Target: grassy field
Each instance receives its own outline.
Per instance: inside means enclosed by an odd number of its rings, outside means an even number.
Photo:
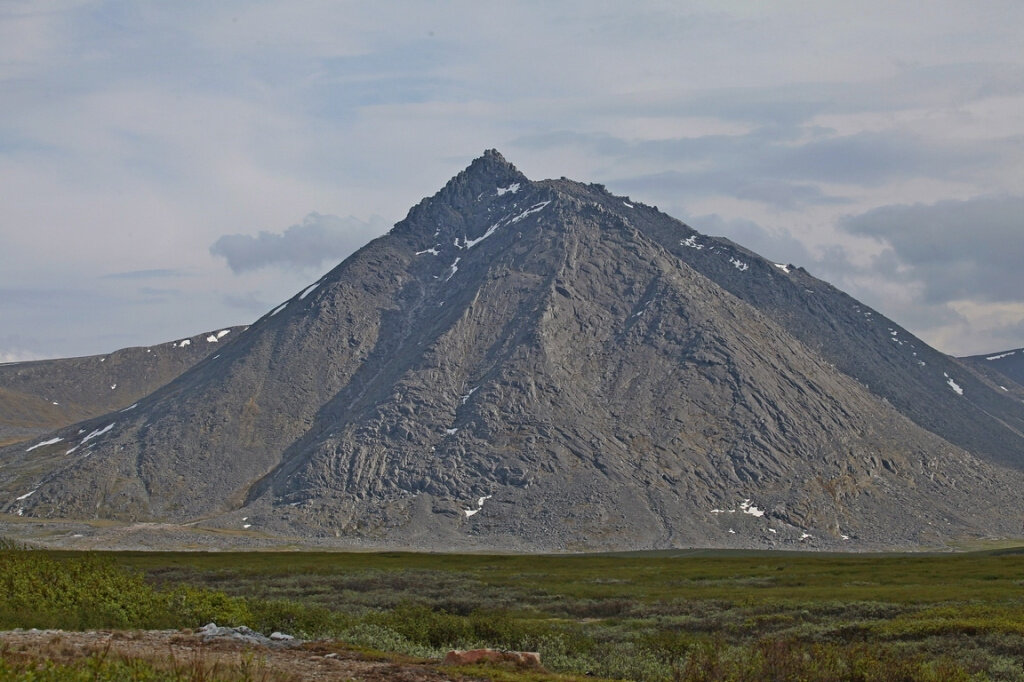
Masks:
[[[363,649],[435,658],[451,648],[493,647],[540,652],[546,669],[569,675],[619,679],[682,680],[1024,680],[1024,550],[1010,549],[939,555],[828,555],[797,553],[689,552],[603,556],[505,556],[380,553],[140,553],[92,554],[6,550],[0,553],[0,627],[123,628],[195,628],[211,620],[223,625],[247,625],[261,631],[281,630],[305,638],[332,638]]]

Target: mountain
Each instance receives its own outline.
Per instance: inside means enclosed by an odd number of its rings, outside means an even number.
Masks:
[[[1000,390],[1007,392],[1024,390],[1024,347],[1012,350],[1000,351],[993,353],[962,358],[962,362],[971,366],[997,384]],[[1007,378],[1016,384],[1007,386]]]
[[[244,326],[223,329],[152,346],[128,348],[102,355],[0,364],[0,445],[30,440],[55,429],[125,408],[177,376],[217,349],[226,334],[243,332]]]
[[[1019,535],[1023,519],[1018,492],[1024,479],[1024,408],[967,365],[934,350],[893,322],[798,267],[772,263],[726,240],[708,237],[651,207],[569,179],[532,182],[492,149],[414,208],[386,236],[376,239],[165,386],[138,401],[138,406],[57,431],[30,450],[20,445],[0,450],[3,511],[31,519],[66,518],[175,523],[227,533],[287,537],[343,546],[528,550],[641,549],[694,546],[742,547],[906,548]]]

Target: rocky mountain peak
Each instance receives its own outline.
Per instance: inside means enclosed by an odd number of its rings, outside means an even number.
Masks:
[[[482,195],[490,193],[499,194],[499,189],[510,191],[517,185],[521,187],[529,183],[529,179],[495,149],[488,149],[466,168],[449,181],[437,196],[455,205],[464,205],[476,201]]]
[[[536,550],[641,549],[694,546],[864,549],[933,546],[972,537],[1009,537],[1024,523],[1018,493],[1024,482],[1024,408],[993,381],[985,382],[881,315],[795,267],[770,262],[733,243],[703,235],[648,205],[567,179],[531,181],[492,149],[412,209],[407,218],[186,372],[134,406],[0,450],[0,511],[25,517],[176,521],[197,529],[296,537],[349,546]]]

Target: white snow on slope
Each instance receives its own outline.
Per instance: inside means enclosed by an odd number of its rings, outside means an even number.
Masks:
[[[465,405],[474,392],[478,390],[479,386],[473,388],[466,394],[460,396],[461,404]]]
[[[455,261],[450,265],[451,271],[445,280],[447,282],[454,276],[458,270],[458,264],[462,257],[456,257]]]
[[[107,426],[101,429],[97,429],[91,432],[83,438],[80,444],[83,445],[87,442],[92,439],[103,435],[111,430],[116,423],[112,423]]]
[[[496,192],[499,197],[507,193],[515,194],[519,191],[520,187],[520,183],[513,183],[507,187],[503,188],[496,188]]]
[[[481,511],[485,501],[491,498],[493,495],[488,495],[478,498],[477,505],[476,509],[462,509],[467,518],[472,516],[476,514]]]
[[[210,343],[214,343],[218,341],[218,339],[215,335],[211,335],[206,338],[206,342]]]
[[[788,266],[785,264],[774,263],[773,265],[780,270],[786,274],[790,274],[790,270]]]
[[[33,490],[23,495],[16,498],[16,501],[21,501],[26,499],[32,495],[37,491]]]
[[[321,284],[317,282],[307,287],[300,295],[299,298],[301,300],[305,298]]]
[[[698,250],[701,250],[705,248],[703,244],[698,243],[696,240],[696,234],[690,236],[686,239],[680,241],[680,245]]]
[[[1008,357],[1013,355],[1018,351],[1014,350],[1015,351],[1011,351],[1004,353],[1000,354],[986,357],[985,360],[992,361],[997,360]]]
[[[277,314],[286,307],[288,303],[286,302],[284,303],[283,303],[277,307],[271,312],[269,316],[273,316]]]
[[[543,201],[535,204],[510,220],[508,224],[513,224],[521,220],[534,213],[537,213],[548,205],[551,201]]]
[[[764,516],[764,510],[760,509],[752,504],[750,499],[746,499],[739,505],[741,510],[745,513],[756,517],[760,517]]]
[[[441,245],[435,245],[437,246],[421,251],[417,252],[413,255],[420,256],[418,255],[429,254],[437,256],[441,254],[436,248]]]
[[[445,431],[446,435],[453,435],[457,433],[458,429],[459,428],[446,428]]]
[[[61,437],[55,437],[55,438],[42,442],[28,448],[25,452],[29,452],[37,448],[49,445],[54,444],[63,440]]]
[[[465,248],[469,249],[478,243],[491,236],[495,232],[499,225],[498,223],[495,223],[480,237],[472,240],[464,239]]]
[[[625,201],[622,201],[623,205],[629,208],[634,208],[634,205],[631,204]]]
[[[956,383],[948,374],[944,373],[944,377],[946,378],[946,382],[953,391],[959,395],[964,395],[964,392],[961,386]]]
[[[740,271],[745,271],[749,269],[749,265],[745,262],[741,261],[737,258],[730,258],[729,262]]]

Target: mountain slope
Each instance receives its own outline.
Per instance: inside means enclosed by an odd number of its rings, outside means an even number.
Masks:
[[[1015,389],[1020,390],[1024,385],[1024,348],[982,355],[972,356],[961,358],[961,362],[977,370],[997,383],[1000,389],[1008,393]],[[1018,386],[1006,386],[1005,378],[1008,378]],[[998,376],[993,376],[994,371]]]
[[[312,537],[335,537],[348,544],[437,548],[632,549],[696,545],[895,547],[1017,532],[1021,524],[1015,491],[1022,481],[1014,404],[980,381],[868,366],[866,371],[899,374],[886,388],[905,405],[926,394],[935,410],[977,391],[971,406],[995,407],[1010,425],[986,440],[973,432],[931,433],[911,409],[906,416],[861,383],[863,376],[837,362],[833,339],[880,363],[922,356],[931,373],[964,367],[918,342],[879,332],[849,298],[799,271],[785,271],[729,243],[704,237],[651,208],[609,195],[603,188],[566,181],[531,182],[496,152],[488,152],[379,238],[171,383],[140,401],[138,407],[56,433],[63,440],[32,450],[10,447],[1,453],[0,483],[12,513],[37,516],[167,519]]]
[[[28,440],[55,429],[126,407],[173,379],[216,350],[227,334],[242,332],[243,326],[224,329],[153,346],[127,348],[103,355],[0,364],[0,445]]]

